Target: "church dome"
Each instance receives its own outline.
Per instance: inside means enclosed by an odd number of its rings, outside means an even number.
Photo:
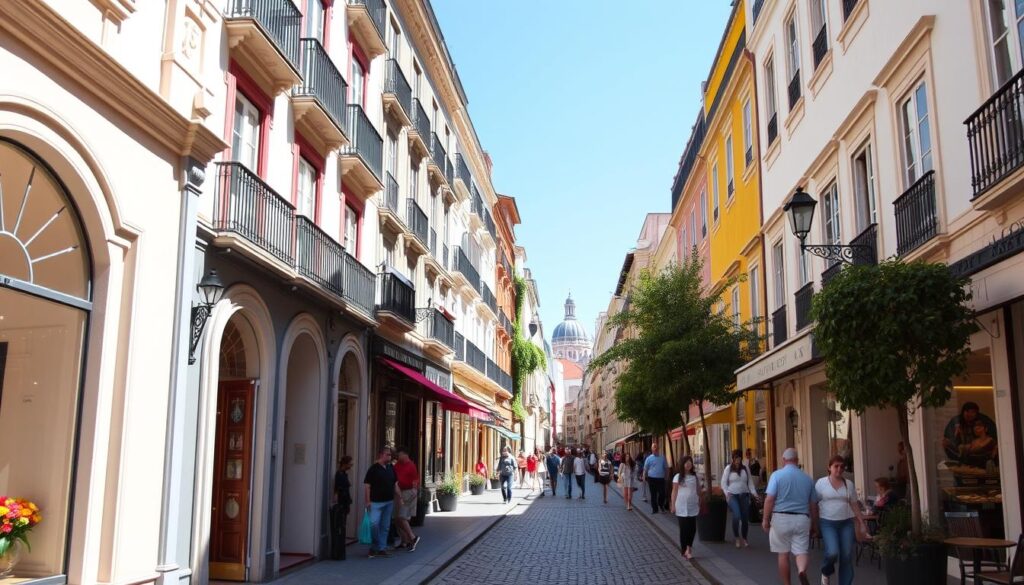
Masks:
[[[575,318],[575,304],[570,294],[565,303],[565,319],[555,327],[552,338],[552,345],[571,344],[589,344],[590,339],[583,325]]]

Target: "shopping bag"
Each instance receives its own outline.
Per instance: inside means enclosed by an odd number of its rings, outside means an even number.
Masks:
[[[372,524],[369,513],[364,513],[364,515],[359,530],[358,539],[360,544],[371,544],[372,540]]]

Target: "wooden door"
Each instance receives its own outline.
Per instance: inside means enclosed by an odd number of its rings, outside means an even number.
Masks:
[[[210,579],[241,581],[246,579],[250,514],[250,498],[252,467],[253,421],[256,382],[252,380],[222,381],[219,385],[216,430],[211,534],[210,539]]]

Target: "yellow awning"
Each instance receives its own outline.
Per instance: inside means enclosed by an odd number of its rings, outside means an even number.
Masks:
[[[705,425],[724,424],[732,424],[735,418],[735,405],[729,405],[718,410],[710,414],[705,414]],[[700,427],[700,418],[698,417],[691,420],[687,426],[688,429]]]

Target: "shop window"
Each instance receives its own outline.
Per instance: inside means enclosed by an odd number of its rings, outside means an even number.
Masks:
[[[832,394],[827,394],[825,400],[827,428],[829,445],[829,457],[838,455],[844,458],[846,477],[850,479],[854,479],[853,454],[853,425],[851,425],[850,412],[838,402]]]

